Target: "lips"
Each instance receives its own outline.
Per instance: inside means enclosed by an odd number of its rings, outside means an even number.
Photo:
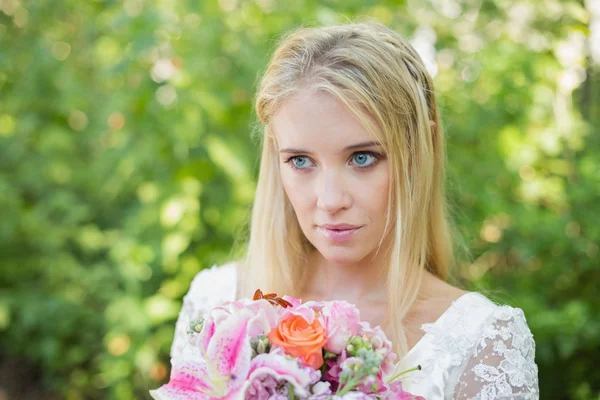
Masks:
[[[348,224],[327,224],[319,226],[320,232],[330,241],[336,243],[342,243],[350,240],[362,227]]]
[[[349,230],[358,228],[359,226],[352,225],[348,224],[327,224],[319,226],[322,228],[333,230]]]

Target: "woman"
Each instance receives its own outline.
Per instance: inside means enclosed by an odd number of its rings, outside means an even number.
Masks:
[[[180,352],[189,319],[220,302],[251,296],[256,288],[309,300],[345,299],[357,305],[364,320],[382,327],[393,342],[399,357],[399,371],[421,364],[422,370],[404,379],[405,390],[428,399],[465,398],[538,398],[537,368],[534,362],[534,341],[520,309],[496,305],[481,294],[461,290],[445,282],[454,257],[444,195],[444,136],[440,122],[432,80],[416,51],[403,38],[379,23],[367,22],[320,28],[299,29],[284,38],[275,52],[260,85],[256,99],[256,111],[264,127],[262,157],[246,259],[200,272],[192,283],[179,318],[172,354]]]

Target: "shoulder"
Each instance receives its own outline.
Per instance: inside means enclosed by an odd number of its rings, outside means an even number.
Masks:
[[[511,340],[515,347],[534,350],[533,336],[528,326],[523,311],[519,308],[496,304],[484,295],[477,292],[468,292],[455,300],[444,314],[435,323],[423,325],[422,330],[434,337],[435,341],[452,355],[452,364],[457,365],[461,364],[489,344],[489,340]]]
[[[193,278],[188,291],[183,300],[184,304],[191,303],[198,306],[194,308],[211,308],[220,303],[227,301],[232,301],[236,299],[237,266],[237,262],[230,262],[222,265],[214,265],[201,271]]]
[[[520,308],[497,304],[480,294],[472,296],[473,305],[466,309],[480,306],[486,310],[481,316],[481,320],[477,329],[471,339],[468,356],[463,360],[462,369],[463,373],[456,387],[456,398],[496,398],[496,396],[512,396],[518,394],[526,398],[539,398],[538,379],[538,368],[535,362],[535,341],[526,320],[525,314]]]
[[[458,399],[469,398],[495,398],[496,394],[525,393],[537,393],[537,367],[534,360],[535,354],[535,344],[524,314],[520,308],[497,304],[482,294],[475,292],[469,292],[454,301],[438,321],[423,326],[438,360],[444,360],[444,368],[447,372],[449,380],[447,386],[448,390],[456,390],[454,398]],[[483,392],[491,396],[481,397]]]
[[[456,300],[452,306],[455,310],[454,315],[453,322],[458,323],[463,327],[464,332],[479,338],[491,333],[495,328],[503,327],[505,332],[513,332],[529,336],[532,336],[528,326],[524,312],[520,308],[496,303],[491,300],[482,294],[477,292],[468,292]]]
[[[463,306],[467,313],[472,313],[479,317],[482,331],[484,332],[494,325],[501,325],[510,327],[514,329],[526,329],[531,334],[528,327],[525,315],[522,309],[517,307],[513,307],[509,305],[495,303],[487,297],[480,293],[470,291]]]
[[[196,274],[191,283],[188,292],[183,298],[183,303],[176,322],[175,333],[171,349],[171,356],[175,356],[181,353],[187,341],[187,328],[190,322],[196,319],[202,314],[208,311],[212,308],[227,301],[233,301],[236,299],[237,279],[237,262],[231,262],[220,266],[216,265],[205,269]]]
[[[535,350],[535,342],[524,313],[521,308],[497,304],[488,299],[479,293],[480,301],[487,303],[489,308],[489,314],[482,326],[480,337],[474,353],[478,353],[489,345],[494,347],[493,351],[499,355],[504,356],[509,350],[521,352],[522,356],[533,361]],[[502,348],[501,342],[507,346]]]

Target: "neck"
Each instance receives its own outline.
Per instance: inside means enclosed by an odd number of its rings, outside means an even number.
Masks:
[[[309,259],[314,271],[310,280],[306,292],[320,300],[346,300],[352,302],[361,301],[384,301],[387,297],[386,284],[387,272],[383,251],[375,255],[370,255],[355,263],[335,263],[324,259],[316,249]]]

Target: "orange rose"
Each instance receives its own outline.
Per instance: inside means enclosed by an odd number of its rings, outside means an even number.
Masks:
[[[314,369],[319,369],[323,364],[322,348],[327,339],[325,330],[316,317],[311,325],[301,316],[297,315],[293,315],[281,321],[280,321],[277,327],[272,329],[268,335],[268,338],[272,344],[283,348],[286,354],[300,358],[304,364]]]

